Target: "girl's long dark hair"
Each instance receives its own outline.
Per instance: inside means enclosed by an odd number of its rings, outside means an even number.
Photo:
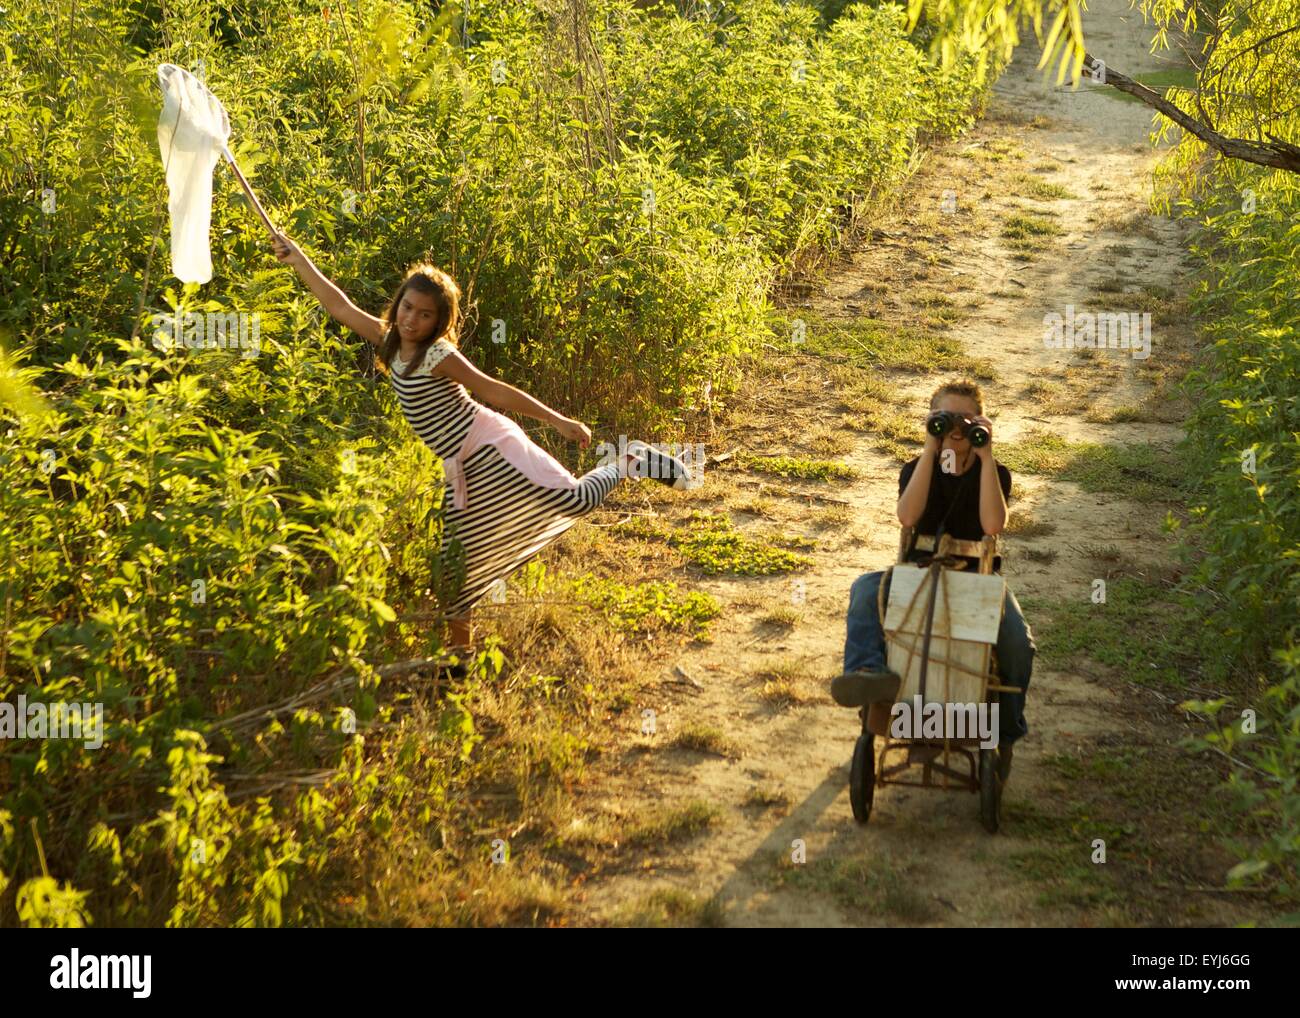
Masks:
[[[388,305],[380,316],[386,327],[380,357],[386,369],[392,372],[392,361],[400,349],[401,339],[396,324],[396,313],[408,288],[434,298],[437,310],[433,329],[428,338],[421,343],[400,377],[407,378],[419,367],[431,346],[440,338],[457,345],[462,322],[460,289],[448,273],[428,262],[421,262],[411,266]]]

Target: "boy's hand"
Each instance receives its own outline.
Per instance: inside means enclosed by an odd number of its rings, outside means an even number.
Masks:
[[[581,423],[570,419],[565,418],[556,422],[554,426],[558,432],[568,440],[578,442],[581,447],[585,448],[590,444],[591,436],[590,429]]]
[[[925,433],[925,437],[923,449],[923,454],[929,453],[938,456],[942,444],[943,438],[930,434],[927,429]]]
[[[279,261],[295,267],[302,264],[304,257],[299,247],[284,234],[280,232],[272,241],[272,249]]]
[[[975,449],[976,454],[986,461],[992,459],[992,440],[993,422],[986,417],[982,416],[976,416],[971,419],[976,423],[987,429],[989,433],[989,442],[983,446]]]

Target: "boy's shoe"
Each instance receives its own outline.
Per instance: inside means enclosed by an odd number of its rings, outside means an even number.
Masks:
[[[893,702],[901,683],[901,676],[891,671],[870,672],[866,671],[856,671],[837,676],[831,683],[831,693],[834,700],[839,704],[846,707],[859,707],[876,702]]]
[[[642,463],[642,476],[652,478],[677,490],[686,490],[690,482],[690,471],[680,459],[658,452],[646,443],[635,440],[627,443],[626,450]]]

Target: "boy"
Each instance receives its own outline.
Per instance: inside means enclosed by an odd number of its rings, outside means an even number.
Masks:
[[[993,459],[991,422],[983,414],[982,396],[977,383],[963,379],[942,384],[931,397],[930,410],[953,414],[962,419],[940,438],[928,432],[921,455],[904,465],[900,473],[897,515],[900,523],[923,535],[936,535],[941,531],[958,539],[974,541],[1004,530],[1011,487],[1011,472]],[[886,667],[884,634],[878,610],[878,591],[885,574],[879,571],[861,575],[851,587],[843,674],[832,681],[831,693],[838,704],[858,708],[877,701],[893,703],[902,679]],[[996,646],[998,671],[1003,684],[1021,688],[1021,694],[999,694],[1000,768],[1004,781],[1009,770],[1012,744],[1029,730],[1023,716],[1024,694],[1029,682],[1036,646],[1016,599],[1008,587]],[[973,445],[968,434],[974,425],[984,428],[989,438],[984,445]],[[930,553],[913,549],[907,561],[914,561]],[[969,572],[979,568],[976,559],[965,558]],[[1001,556],[994,559],[993,570],[1000,573]]]

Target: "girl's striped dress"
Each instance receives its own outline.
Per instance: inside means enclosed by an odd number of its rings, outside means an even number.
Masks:
[[[389,376],[404,414],[416,434],[443,460],[447,478],[444,496],[446,536],[460,540],[465,552],[465,581],[454,602],[443,609],[451,616],[464,615],[494,584],[524,564],[581,518],[599,506],[622,478],[617,461],[594,469],[578,479],[532,441],[514,421],[475,401],[461,384],[445,376],[433,376],[432,369],[455,347],[443,338],[432,344],[421,366],[408,378],[401,378],[408,364],[395,354]]]

